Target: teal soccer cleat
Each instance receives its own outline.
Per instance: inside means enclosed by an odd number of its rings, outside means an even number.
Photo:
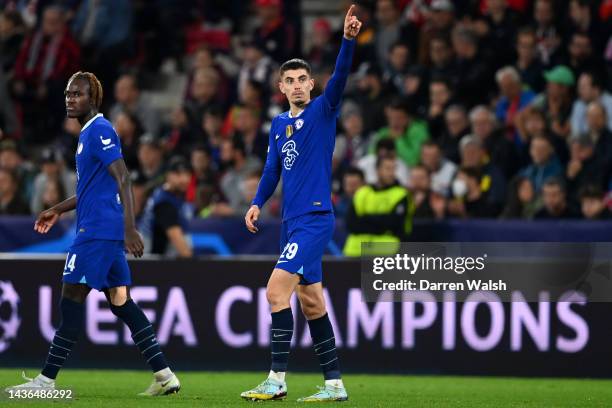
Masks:
[[[348,400],[348,396],[345,387],[339,387],[328,384],[322,387],[318,386],[319,390],[320,391],[311,396],[298,399],[297,402],[339,402]]]
[[[287,387],[285,382],[281,382],[271,378],[267,378],[266,380],[253,389],[241,393],[241,397],[246,400],[255,401],[280,400],[285,399],[287,395]]]

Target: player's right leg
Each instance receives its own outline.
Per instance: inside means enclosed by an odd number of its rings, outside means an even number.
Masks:
[[[91,288],[83,284],[76,284],[64,282],[62,290],[62,296],[60,302],[61,321],[59,326],[52,341],[44,367],[41,373],[33,379],[28,378],[23,374],[24,379],[28,380],[26,383],[6,388],[5,391],[12,389],[34,388],[55,389],[55,380],[59,372],[76,342],[84,322],[84,302]]]
[[[272,322],[270,337],[272,362],[268,378],[252,390],[241,393],[243,399],[256,401],[285,399],[287,395],[287,388],[285,380],[285,374],[287,369],[289,352],[293,331],[293,317],[290,305],[290,299],[299,282],[299,276],[278,268],[275,268],[268,282],[266,295],[271,308]]]

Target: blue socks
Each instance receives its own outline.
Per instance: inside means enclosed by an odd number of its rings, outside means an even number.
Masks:
[[[287,308],[280,311],[272,313],[272,323],[270,336],[272,360],[271,370],[275,372],[287,372],[289,353],[293,332],[293,317],[291,308]]]
[[[73,301],[62,297],[60,301],[61,318],[61,322],[59,327],[55,334],[50,347],[45,365],[41,373],[45,376],[51,379],[55,379],[59,371],[63,366],[66,359],[73,347],[76,343],[78,335],[83,326],[84,320],[84,304]]]
[[[325,380],[332,380],[341,378],[335,343],[335,339],[332,326],[327,313],[319,318],[308,321],[309,328],[313,342],[314,349],[319,359],[320,365],[324,375]]]
[[[132,334],[132,339],[142,353],[145,360],[152,368],[154,373],[169,367],[162,352],[151,324],[140,308],[134,303],[132,299],[128,299],[124,305],[120,306],[115,306],[111,304],[110,308],[112,312],[124,322],[129,328]]]

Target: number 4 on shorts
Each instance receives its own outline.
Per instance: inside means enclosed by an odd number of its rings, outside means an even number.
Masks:
[[[64,271],[70,270],[68,271],[73,272],[75,268],[76,256],[78,255],[74,254],[73,253],[71,257],[70,254],[67,255]]]

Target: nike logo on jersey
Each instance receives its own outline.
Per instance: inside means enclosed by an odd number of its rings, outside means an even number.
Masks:
[[[282,260],[284,261],[278,261],[277,264],[288,262],[287,260]]]
[[[275,135],[275,140],[278,140],[280,137],[280,135],[278,134]]]
[[[63,272],[63,276],[69,275],[71,272]]]
[[[100,135],[100,139],[103,145],[105,145],[105,146],[110,144],[111,142],[111,138],[105,139],[101,136]]]
[[[288,335],[288,333],[284,333],[286,334],[280,334],[276,335],[278,334],[273,334],[273,336],[274,338],[281,337]]]

